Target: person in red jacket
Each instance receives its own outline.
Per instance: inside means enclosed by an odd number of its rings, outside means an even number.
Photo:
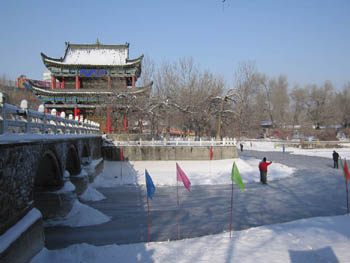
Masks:
[[[266,161],[266,157],[264,157],[262,161],[259,163],[260,177],[260,182],[263,182],[261,183],[266,184],[267,182],[267,167],[273,162],[268,162]]]

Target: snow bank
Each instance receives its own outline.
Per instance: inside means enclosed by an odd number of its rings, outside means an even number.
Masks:
[[[40,218],[41,218],[41,214],[40,211],[35,208],[31,209],[26,215],[13,226],[6,231],[5,233],[0,236],[0,254],[2,253],[15,241],[32,225]]]
[[[90,185],[89,185],[85,192],[80,196],[81,199],[85,201],[99,201],[107,198],[104,195],[98,191],[93,187]]]
[[[250,182],[260,182],[260,176],[258,168],[258,164],[261,160],[253,158],[242,158],[240,159],[231,159],[208,161],[210,160],[200,161],[130,161],[129,163],[117,162],[105,162],[105,168],[103,173],[93,184],[94,187],[113,187],[117,185],[130,184],[145,185],[145,169],[147,169],[155,185],[162,186],[176,186],[176,163],[178,163],[190,180],[192,185],[204,185],[231,184],[232,164],[236,162],[242,178],[245,183]],[[278,163],[273,163],[269,168],[269,181],[280,179],[290,176],[294,173],[295,169]]]
[[[99,211],[95,209],[83,204],[78,201],[75,201],[72,209],[68,215],[63,218],[58,218],[44,221],[45,227],[56,226],[62,225],[63,226],[78,227],[83,226],[87,226],[101,224],[109,221],[110,218]]]

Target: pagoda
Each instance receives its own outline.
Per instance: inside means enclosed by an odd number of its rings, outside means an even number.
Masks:
[[[111,116],[111,108],[113,105],[106,103],[108,97],[116,96],[116,94],[134,95],[141,95],[151,91],[152,83],[144,87],[135,87],[135,83],[141,74],[141,68],[143,56],[133,59],[129,59],[129,42],[122,45],[106,45],[102,44],[98,41],[94,44],[72,44],[66,41],[66,48],[63,57],[59,58],[53,58],[41,53],[42,60],[48,70],[51,74],[51,82],[28,80],[29,85],[32,90],[44,104],[47,110],[55,108],[57,112],[64,111],[77,117],[90,115],[89,118],[93,115],[97,107],[105,107],[106,110],[105,125],[100,122],[103,131],[110,133],[112,129]],[[123,125],[123,130],[127,130],[127,116],[124,116]]]

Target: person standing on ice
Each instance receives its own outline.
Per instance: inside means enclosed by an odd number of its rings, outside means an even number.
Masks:
[[[338,169],[338,163],[339,155],[334,149],[333,154],[334,168]]]
[[[267,184],[267,169],[269,168],[267,168],[271,163],[272,165],[272,162],[268,162],[266,161],[266,157],[264,157],[262,161],[259,164],[260,178],[260,182],[264,184]]]

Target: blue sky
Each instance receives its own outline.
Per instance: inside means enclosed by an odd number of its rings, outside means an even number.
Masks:
[[[5,0],[1,2],[0,19],[0,77],[4,74],[12,79],[22,74],[34,79],[40,79],[45,68],[40,57],[40,51],[51,57],[63,57],[66,41],[73,43],[94,43],[97,38],[104,44],[117,44],[130,43],[130,58],[135,58],[143,54],[150,57],[159,65],[164,61],[171,62],[184,57],[192,57],[202,70],[208,69],[214,73],[223,75],[229,85],[232,85],[234,72],[239,64],[248,61],[254,62],[259,71],[271,77],[276,77],[281,74],[286,75],[291,86],[295,84],[303,85],[312,83],[321,84],[328,79],[340,90],[350,79],[350,0],[227,0],[223,3],[219,0],[172,0],[76,1],[40,1]]]

